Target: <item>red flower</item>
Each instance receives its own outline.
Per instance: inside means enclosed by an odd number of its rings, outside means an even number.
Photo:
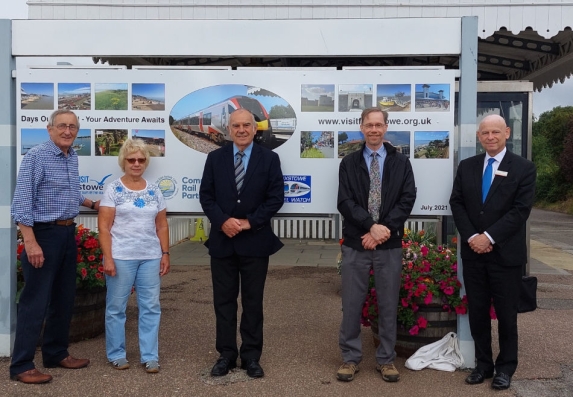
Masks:
[[[83,278],[85,279],[87,276],[87,269],[83,268],[81,270],[82,279]]]
[[[456,314],[461,315],[463,315],[467,313],[467,307],[465,306],[460,305],[455,307]]]
[[[419,329],[418,325],[414,325],[409,331],[409,334],[412,335],[417,335],[419,333]]]
[[[417,324],[419,328],[424,329],[428,326],[427,325],[428,321],[423,317],[419,317],[417,321]]]
[[[425,246],[422,246],[420,250],[422,255],[422,256],[426,257],[427,256],[429,252],[429,248]]]
[[[455,292],[454,287],[450,286],[447,286],[447,287],[443,289],[444,294],[448,295],[452,295]]]
[[[403,307],[408,307],[409,304],[406,298],[401,298],[401,303]]]
[[[87,259],[88,259],[88,261],[92,262],[96,260],[96,257],[93,255],[89,255]]]

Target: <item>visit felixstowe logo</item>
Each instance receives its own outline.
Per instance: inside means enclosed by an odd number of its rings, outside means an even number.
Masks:
[[[284,203],[311,203],[311,176],[291,175],[283,175],[284,185]]]
[[[102,177],[98,176],[97,178],[93,178],[88,175],[83,175],[79,176],[80,190],[82,194],[95,194],[102,195],[104,192],[104,187],[106,180],[113,174],[109,174]]]

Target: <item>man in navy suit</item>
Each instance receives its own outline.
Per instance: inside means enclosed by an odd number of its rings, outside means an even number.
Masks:
[[[216,319],[216,348],[220,356],[211,371],[211,376],[223,376],[236,366],[236,360],[240,355],[242,368],[247,370],[248,376],[255,378],[264,377],[264,372],[259,363],[263,345],[263,294],[270,255],[276,253],[283,245],[271,229],[271,219],[284,204],[284,183],[279,158],[277,154],[253,142],[258,127],[252,113],[244,109],[239,109],[230,114],[229,130],[233,143],[208,154],[200,188],[200,203],[211,224],[209,238],[206,242],[211,258],[211,268]],[[239,353],[236,340],[237,312],[237,299],[240,287],[243,312],[240,327],[242,342]]]
[[[463,262],[463,277],[468,299],[470,329],[475,345],[476,367],[466,379],[467,384],[478,384],[495,375],[491,388],[502,390],[510,387],[511,378],[518,366],[518,354],[517,309],[523,268],[527,261],[526,223],[533,205],[536,175],[536,170],[533,162],[506,150],[506,142],[511,133],[503,118],[497,115],[489,115],[480,123],[477,136],[486,153],[463,160],[459,165],[450,200],[454,220],[461,237],[461,255]],[[489,312],[492,299],[497,316],[500,351],[494,363],[492,356],[491,322]]]

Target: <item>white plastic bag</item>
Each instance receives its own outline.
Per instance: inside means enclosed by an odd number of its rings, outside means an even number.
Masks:
[[[420,370],[426,368],[445,371],[452,372],[463,365],[463,360],[459,346],[457,335],[453,332],[449,332],[440,340],[420,348],[407,360],[405,364],[406,368],[413,370]]]

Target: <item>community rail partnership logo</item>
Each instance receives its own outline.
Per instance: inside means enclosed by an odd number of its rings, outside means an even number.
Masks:
[[[79,177],[80,189],[81,193],[98,194],[103,196],[104,190],[104,186],[106,181],[112,174],[105,175],[101,180],[92,178],[88,175],[80,175]]]
[[[176,196],[178,190],[177,181],[173,177],[169,176],[163,176],[157,179],[156,183],[161,191],[165,199],[170,199]]]
[[[311,176],[291,175],[283,175],[284,185],[284,203],[311,203]]]

